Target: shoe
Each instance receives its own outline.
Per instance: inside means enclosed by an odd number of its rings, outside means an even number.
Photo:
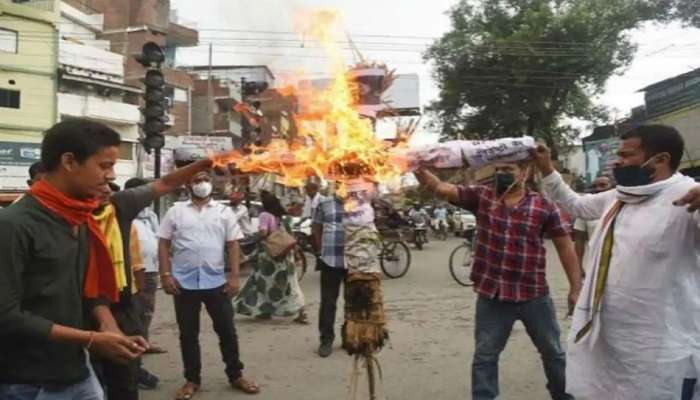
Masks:
[[[321,343],[318,350],[318,353],[320,357],[325,358],[329,357],[332,353],[333,352],[332,343]]]
[[[153,390],[157,388],[159,383],[159,378],[149,372],[145,368],[140,368],[138,375],[138,384],[140,389],[145,390]]]

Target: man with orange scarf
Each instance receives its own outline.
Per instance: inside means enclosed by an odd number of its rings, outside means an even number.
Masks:
[[[119,297],[104,237],[91,214],[98,205],[96,197],[108,182],[114,179],[114,166],[118,158],[120,138],[112,129],[97,123],[81,120],[71,120],[57,124],[46,132],[42,145],[42,162],[47,172],[44,178],[33,185],[30,194],[13,206],[0,211],[0,296],[0,399],[64,399],[103,400],[103,394],[87,359],[86,351],[123,363],[136,358],[148,347],[143,339],[104,329],[96,331],[85,330],[83,308],[88,305],[85,299],[101,297],[113,301]],[[103,326],[111,317],[109,307],[93,302],[90,310],[98,325]]]
[[[0,211],[0,299],[0,399],[102,400],[104,396],[86,357],[86,351],[115,364],[133,365],[149,345],[139,336],[125,336],[113,314],[115,310],[128,310],[133,304],[122,300],[129,297],[131,280],[127,277],[127,286],[119,293],[117,278],[106,240],[93,215],[108,184],[115,179],[114,167],[119,155],[120,135],[103,124],[81,119],[71,119],[57,124],[46,132],[42,145],[42,162],[47,172],[46,177],[31,188],[30,195],[11,207]],[[170,174],[143,188],[151,201],[174,190],[198,172],[211,168],[210,160],[201,160]],[[95,331],[87,330],[83,315],[83,308],[88,308],[95,323]],[[124,203],[137,208],[133,194],[126,193]],[[115,400],[128,400],[127,396],[110,396]],[[123,240],[127,255],[129,241],[127,236]],[[140,198],[145,207],[150,201]]]

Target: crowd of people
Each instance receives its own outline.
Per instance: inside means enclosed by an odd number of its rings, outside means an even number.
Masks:
[[[261,392],[259,384],[244,373],[234,319],[235,313],[259,319],[290,318],[291,323],[310,324],[304,295],[299,284],[290,242],[290,213],[312,222],[311,240],[320,273],[319,357],[333,354],[338,297],[343,285],[366,285],[363,290],[378,290],[378,217],[390,227],[408,221],[448,228],[454,207],[470,211],[477,218],[471,279],[477,296],[471,396],[476,400],[498,399],[500,393],[498,361],[516,321],[521,321],[541,357],[552,399],[692,399],[698,376],[700,314],[698,264],[700,186],[677,172],[685,145],[675,129],[653,125],[636,128],[623,136],[613,177],[599,177],[585,196],[570,190],[554,167],[545,145],[532,152],[532,161],[494,164],[494,185],[455,185],[443,182],[424,167],[415,172],[420,184],[446,201],[427,210],[419,204],[402,213],[363,192],[348,210],[348,201],[333,191],[321,196],[317,182],[307,182],[304,202],[284,203],[270,191],[258,193],[263,207],[255,227],[243,192],[234,188],[227,203],[213,200],[212,165],[208,160],[196,161],[154,181],[132,178],[121,188],[114,184],[120,136],[100,123],[77,119],[59,123],[47,131],[42,144],[41,162],[30,167],[29,192],[0,213],[0,386],[0,400],[102,400],[131,400],[139,398],[139,389],[156,389],[160,380],[143,367],[142,355],[166,351],[149,340],[159,284],[173,298],[185,381],[174,398],[193,399],[202,385],[202,364],[199,337],[202,304],[211,318],[231,388],[249,395]],[[546,276],[545,240],[552,240],[569,282],[568,304],[574,319],[565,352]],[[171,207],[160,221],[150,204],[184,185],[190,198]],[[241,284],[241,242],[247,239],[259,244],[250,276]],[[542,175],[541,192],[531,189],[535,168]],[[567,218],[560,209],[575,219],[572,237]]]

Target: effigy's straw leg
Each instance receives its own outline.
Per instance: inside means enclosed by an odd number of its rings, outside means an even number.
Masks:
[[[376,383],[375,378],[374,363],[373,354],[370,352],[368,357],[366,357],[367,372],[368,374],[369,392],[370,400],[376,400]]]

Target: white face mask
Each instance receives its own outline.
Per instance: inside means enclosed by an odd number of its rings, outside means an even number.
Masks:
[[[209,182],[204,181],[196,184],[191,189],[194,196],[201,199],[208,198],[212,191],[212,184]]]

